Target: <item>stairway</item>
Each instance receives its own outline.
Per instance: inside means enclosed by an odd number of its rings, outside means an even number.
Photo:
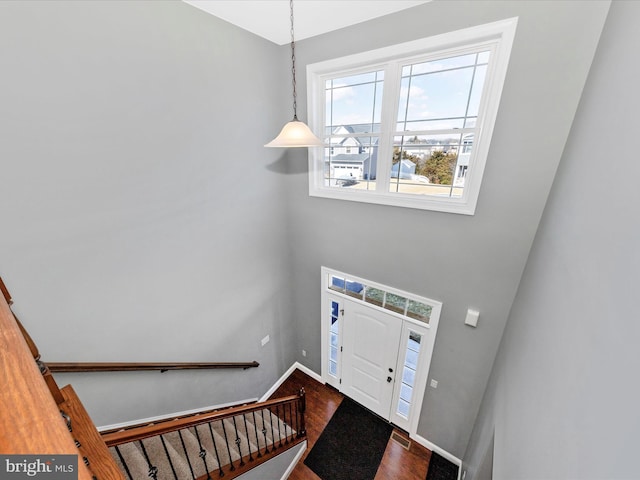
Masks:
[[[296,419],[291,410],[272,408],[263,408],[229,417],[179,429],[110,447],[109,451],[128,480],[146,480],[151,477],[155,480],[186,480],[203,479],[224,475],[228,478],[245,471],[265,458],[294,445],[300,437],[290,424],[294,424]],[[286,420],[281,419],[278,414]]]

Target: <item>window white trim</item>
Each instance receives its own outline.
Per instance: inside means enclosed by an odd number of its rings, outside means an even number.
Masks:
[[[345,76],[373,70],[385,70],[383,101],[383,118],[378,159],[376,190],[355,190],[324,186],[323,170],[324,164],[324,148],[309,149],[309,195],[330,198],[472,215],[475,211],[488,154],[517,24],[517,17],[348,56],[307,65],[309,127],[318,135],[322,135],[325,122],[325,80],[330,77]],[[492,50],[492,55],[480,106],[481,114],[473,131],[475,138],[462,197],[458,198],[394,193],[388,191],[397,105],[401,69],[396,62],[410,62],[414,60],[432,60],[463,54],[471,48],[476,50],[480,46]]]

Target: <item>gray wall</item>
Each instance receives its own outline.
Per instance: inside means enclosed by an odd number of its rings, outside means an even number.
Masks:
[[[0,190],[0,271],[15,298],[17,312],[49,361],[260,361],[259,369],[235,371],[60,375],[60,384],[72,383],[99,425],[262,395],[294,360],[289,346],[293,340],[289,296],[290,275],[286,243],[286,205],[281,175],[271,167],[283,153],[262,147],[289,117],[286,50],[179,1],[4,2],[0,3],[0,168],[2,183]],[[261,349],[259,340],[269,333],[272,341]]]
[[[307,447],[307,443],[306,441],[290,449],[283,452],[264,463],[250,470],[246,473],[235,478],[242,480],[277,480],[282,479],[284,475],[291,466],[297,455]]]
[[[637,53],[640,42],[640,3],[631,0],[613,2],[560,166],[509,319],[494,372],[465,459],[472,479],[495,426],[494,479],[638,479],[637,463],[640,393],[638,385],[640,327],[635,301],[640,280],[640,255],[637,248],[640,235],[640,194],[636,184],[640,169],[633,141],[640,128]]]
[[[287,186],[290,200],[294,306],[299,361],[320,372],[320,268],[321,264],[444,302],[430,375],[439,381],[437,389],[427,388],[418,434],[460,458],[464,455],[506,321],[591,62],[608,7],[608,2],[586,1],[545,2],[437,1],[298,43],[295,56],[302,65],[518,15],[519,23],[482,187],[475,217],[307,197],[306,153],[297,151],[290,155],[291,174]],[[467,308],[480,310],[479,328],[474,329],[463,324]],[[306,359],[299,354],[302,348],[308,352]]]

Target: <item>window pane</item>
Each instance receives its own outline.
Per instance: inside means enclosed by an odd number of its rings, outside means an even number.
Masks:
[[[361,299],[363,298],[364,289],[364,285],[357,282],[351,281],[347,279],[346,284],[346,294],[353,297]]]
[[[404,66],[401,87],[396,132],[405,134],[396,136],[394,143],[394,156],[392,160],[390,192],[397,193],[457,197],[462,196],[469,165],[469,152],[460,156],[461,135],[469,135],[474,131],[458,132],[454,130],[474,128],[477,120],[490,52],[481,52]],[[408,132],[425,132],[429,130],[450,130],[451,134],[427,136],[418,134],[408,136]]]
[[[339,318],[336,318],[332,317],[330,330],[332,333],[333,334],[337,335],[339,330],[338,319]],[[332,340],[332,345],[333,343],[333,338]]]
[[[409,300],[407,310],[407,316],[414,319],[419,320],[428,324],[430,319],[431,310],[432,310],[431,306],[426,305],[422,303],[411,300]]]
[[[407,384],[411,386],[413,386],[415,381],[415,370],[411,369],[412,368],[405,367],[403,370],[403,376],[402,381]]]
[[[399,112],[399,117],[408,121],[417,120],[465,117],[474,70],[474,66],[461,69],[414,76],[408,78],[408,96],[405,110]]]
[[[376,168],[378,151],[378,136],[353,136],[330,136],[325,140],[329,146],[325,148],[325,157],[324,180],[325,186],[345,188],[364,189],[375,189]],[[350,126],[351,131],[355,129]]]
[[[401,399],[406,401],[406,402],[410,403],[412,394],[412,387],[409,386],[405,384],[401,385],[400,397]]]
[[[459,158],[460,145],[462,138],[462,133],[450,133],[452,134],[396,136],[394,140],[394,151],[391,170],[390,192],[457,197],[462,196],[464,184],[464,174],[467,170],[460,167],[468,166],[469,156]]]
[[[331,133],[336,133],[335,129],[354,124],[364,124],[371,125],[380,123],[381,115],[383,72],[379,71],[352,76],[331,79],[326,82],[325,98],[326,104],[326,125],[331,128]],[[368,132],[375,131],[369,128]]]
[[[337,376],[337,364],[334,362],[330,361],[329,364],[329,372],[333,377]]]
[[[331,347],[330,354],[330,360],[333,362],[337,362],[337,348],[335,347]]]
[[[408,349],[417,352],[421,351],[420,350],[420,346],[422,335],[412,331],[409,336],[408,346],[407,347]]]
[[[408,419],[409,413],[410,404],[400,399],[397,412],[399,414]]]
[[[374,71],[356,75],[331,79],[326,81],[326,110],[325,141],[326,145],[324,157],[324,187],[346,188],[364,190],[375,190],[375,185],[378,142],[378,136],[362,135],[380,132],[382,97],[383,71]]]
[[[417,370],[417,368],[418,352],[413,350],[408,349],[406,353],[406,358],[405,365],[415,370]]]
[[[384,302],[384,298],[385,292],[381,290],[371,287],[366,287],[365,294],[365,301],[379,306],[382,306]]]
[[[406,298],[395,294],[387,293],[384,308],[400,313],[404,314],[407,300]]]
[[[340,292],[344,292],[344,288],[345,284],[344,279],[335,276],[331,276],[329,286],[330,289],[335,290]],[[333,302],[332,308],[337,308],[337,303]]]

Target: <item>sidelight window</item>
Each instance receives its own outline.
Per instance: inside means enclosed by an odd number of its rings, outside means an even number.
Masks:
[[[338,360],[339,338],[339,326],[340,310],[339,303],[335,301],[331,301],[331,305],[330,325],[329,330],[330,334],[329,357],[328,355],[329,362],[328,367],[328,371],[330,375],[337,378],[338,374]]]
[[[410,331],[406,349],[404,355],[400,394],[397,406],[397,414],[408,419],[414,390],[422,335],[416,332]]]

